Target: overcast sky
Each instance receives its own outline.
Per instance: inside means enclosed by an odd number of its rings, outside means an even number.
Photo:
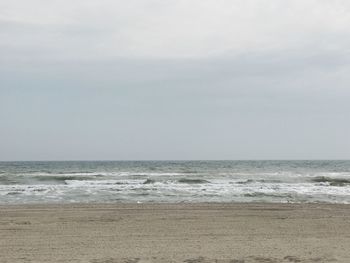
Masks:
[[[350,159],[350,0],[186,0],[0,0],[0,160],[54,160],[199,159]]]

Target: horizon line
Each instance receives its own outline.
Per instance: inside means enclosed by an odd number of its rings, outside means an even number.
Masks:
[[[9,162],[168,162],[172,161],[177,162],[192,162],[190,161],[197,162],[195,161],[199,162],[222,161],[350,161],[350,159],[294,159],[290,158],[292,159],[118,159],[90,159],[92,160],[87,159],[83,160],[84,159],[78,160],[80,159],[62,160],[56,160],[52,159],[48,160],[0,160],[0,163]]]

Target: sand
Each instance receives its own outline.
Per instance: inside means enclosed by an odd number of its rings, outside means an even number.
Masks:
[[[104,263],[123,262],[127,263],[158,262],[212,262],[225,263],[272,262],[350,262],[350,205],[305,204],[301,205],[291,204],[129,204],[99,205],[75,204],[73,205],[46,205],[0,206],[0,262],[77,262]]]

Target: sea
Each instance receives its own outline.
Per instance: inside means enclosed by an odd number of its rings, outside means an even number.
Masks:
[[[333,160],[307,161],[301,161],[76,161],[44,162],[0,162],[0,204],[31,204],[54,203],[168,203],[227,202],[263,202],[286,203],[350,203],[350,161],[337,161]]]

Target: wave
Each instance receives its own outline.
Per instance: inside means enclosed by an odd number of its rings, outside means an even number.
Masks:
[[[270,180],[262,179],[258,180],[248,179],[244,181],[233,182],[239,184],[244,184],[259,183],[281,183],[284,181],[278,180]]]
[[[156,181],[151,179],[147,179],[147,180],[142,183],[145,184],[152,184],[156,182]]]
[[[64,172],[57,172],[57,174],[72,174],[70,175],[75,174],[96,174],[96,172],[88,171],[66,171]],[[53,172],[48,172],[51,173]]]
[[[209,181],[202,179],[191,179],[181,178],[183,179],[179,179],[177,182],[181,183],[194,184],[199,184],[210,183]]]
[[[286,194],[280,193],[269,193],[259,192],[256,192],[252,193],[247,193],[243,195],[246,197],[260,197],[258,198],[265,197],[282,198],[292,198],[293,196],[291,194],[287,193]]]
[[[9,192],[5,195],[19,195],[22,193],[20,192],[12,191],[14,192]]]
[[[176,176],[187,176],[190,174],[197,174],[197,172],[190,172],[185,171],[181,172],[121,172],[116,175],[123,176],[167,176],[171,177]]]
[[[338,178],[322,176],[318,176],[318,177],[311,178],[313,182],[322,183],[329,183],[329,185],[334,186],[345,186],[350,185],[350,179],[342,178]]]
[[[45,182],[52,182],[52,181],[60,183],[64,183],[68,180],[76,180],[80,181],[87,180],[92,180],[96,179],[96,178],[89,176],[82,176],[64,175],[49,175],[45,176],[34,176],[35,180]]]
[[[139,180],[93,180],[89,179],[87,180],[66,180],[65,183],[66,185],[74,187],[80,187],[86,189],[92,189],[96,187],[113,186],[128,186],[133,187],[136,185],[142,186],[145,181]]]
[[[17,181],[10,178],[6,176],[0,176],[0,185],[11,185],[19,183]]]

